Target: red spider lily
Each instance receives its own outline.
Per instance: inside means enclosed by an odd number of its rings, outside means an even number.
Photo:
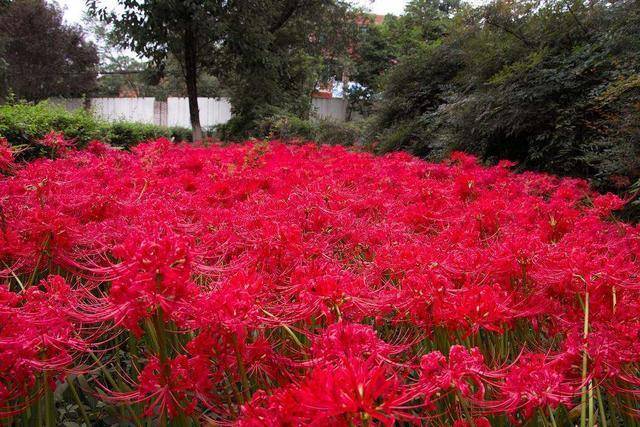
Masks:
[[[247,328],[255,327],[261,323],[257,320],[263,316],[257,297],[264,291],[265,284],[258,275],[239,272],[232,276],[218,287],[207,294],[203,294],[196,305],[194,312],[195,325],[203,329],[210,328],[212,325],[222,333],[228,335],[232,334],[238,336],[241,341],[245,337]]]
[[[562,365],[551,361],[543,354],[526,354],[520,358],[517,364],[509,369],[504,378],[504,383],[499,385],[502,400],[498,403],[492,404],[488,402],[484,403],[489,411],[493,413],[505,412],[510,414],[515,421],[515,412],[522,411],[523,419],[528,419],[539,409],[555,408],[561,404],[570,404],[577,391],[575,385],[570,384]]]
[[[144,403],[145,407],[144,412],[147,417],[166,415],[170,420],[181,414],[192,415],[199,400],[206,401],[211,389],[211,383],[209,375],[209,362],[205,359],[197,357],[188,359],[184,354],[172,359],[161,361],[156,357],[151,358],[138,377],[138,383],[133,392],[123,393],[112,393],[110,400],[129,404],[136,403]]]
[[[463,419],[464,420],[458,420],[454,421],[453,426],[454,427],[473,427],[471,426],[480,427],[490,427],[491,425],[488,419],[484,417],[478,417],[480,418],[475,418],[471,421]]]
[[[311,350],[314,357],[313,363],[331,363],[344,358],[356,357],[366,359],[372,357],[384,361],[389,361],[392,356],[399,353],[405,349],[401,346],[395,346],[388,344],[379,338],[373,328],[364,325],[339,322],[326,328],[321,336],[317,337],[312,346]]]
[[[440,352],[436,351],[422,356],[420,363],[420,371],[419,388],[425,395],[428,401],[437,391],[453,389],[459,392],[464,396],[478,400],[484,399],[485,387],[482,376],[489,371],[484,363],[484,358],[478,348],[468,349],[459,345],[453,345],[450,350],[448,361]]]
[[[413,396],[405,392],[399,378],[389,371],[387,367],[378,365],[373,359],[347,358],[342,360],[338,368],[316,368],[308,376],[306,381],[302,384],[298,393],[302,405],[326,420],[340,420],[345,422],[371,419],[382,424],[392,425],[395,419],[403,419],[412,418],[407,414],[403,413],[402,407],[412,400]]]
[[[104,156],[109,154],[113,150],[109,145],[97,140],[90,140],[85,149],[87,152],[92,154],[96,156]]]
[[[145,403],[148,417],[196,413],[215,422],[265,426],[433,422],[483,425],[485,416],[509,414],[513,421],[535,423],[552,416],[549,407],[572,406],[594,384],[606,409],[619,405],[621,418],[637,403],[640,319],[640,227],[610,220],[610,214],[623,202],[614,196],[594,194],[583,181],[532,173],[513,173],[508,162],[485,168],[470,156],[456,152],[450,161],[434,165],[401,153],[379,157],[338,147],[252,142],[230,146],[176,145],[167,140],[150,141],[124,152],[93,141],[86,150],[71,150],[63,135],[53,134],[47,143],[56,159],[29,162],[0,176],[0,276],[4,282],[0,296],[0,391],[3,415],[15,414],[38,401],[45,381],[54,387],[71,372],[84,372],[83,391],[119,388],[107,379],[124,377],[133,388],[111,392],[118,403]],[[40,279],[57,272],[62,278]]]
[[[69,140],[65,138],[64,134],[55,131],[51,131],[42,138],[43,139],[38,140],[38,143],[45,147],[49,148],[53,154],[53,155],[65,153],[67,151],[73,146],[73,141]]]
[[[198,289],[191,280],[191,260],[187,242],[169,234],[149,241],[147,237],[132,236],[113,250],[114,255],[125,260],[125,269],[113,283],[109,292],[109,300],[114,305],[113,314],[114,320],[139,335],[142,331],[139,324],[141,320],[151,317],[160,309],[171,320],[179,322],[184,319],[187,308],[198,296]]]
[[[371,422],[391,426],[396,420],[417,421],[404,408],[414,397],[405,390],[399,378],[387,367],[377,364],[373,358],[363,359],[350,357],[340,360],[336,366],[317,367],[310,372],[303,383],[298,386],[290,388],[285,392],[266,399],[261,395],[250,405],[244,408],[245,415],[239,425],[273,425],[270,420],[295,420],[294,424],[315,425],[334,425],[338,426],[361,425]],[[270,415],[259,407],[266,407],[273,411]]]
[[[283,388],[275,390],[272,395],[268,395],[264,390],[260,390],[253,395],[251,402],[241,407],[241,415],[235,424],[240,427],[274,427],[296,425],[302,425],[309,422],[305,410],[300,407],[294,388]]]
[[[43,374],[47,374],[45,387],[55,388],[56,382],[74,370],[74,362],[80,354],[89,350],[89,344],[76,335],[82,329],[82,325],[78,320],[79,293],[72,290],[61,276],[51,276],[46,280],[17,294],[0,287],[0,377],[2,384],[0,391],[0,413],[12,411],[12,405],[21,398],[28,398],[33,393],[38,394],[43,390],[34,390],[38,379],[44,379]]]

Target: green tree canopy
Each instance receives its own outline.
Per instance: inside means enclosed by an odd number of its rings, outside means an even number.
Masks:
[[[251,128],[252,124],[265,110],[284,108],[300,114],[304,103],[309,104],[309,96],[316,80],[312,78],[323,67],[337,59],[336,53],[347,44],[339,42],[347,35],[343,24],[348,23],[348,4],[339,0],[261,0],[252,2],[219,0],[117,0],[124,13],[111,12],[96,0],[87,0],[94,13],[113,25],[118,42],[139,54],[160,64],[170,56],[176,59],[182,68],[190,105],[191,120],[196,141],[201,137],[197,100],[198,94],[198,76],[206,71],[212,76],[221,80],[231,93],[236,126],[239,131]]]
[[[453,16],[446,10],[436,20],[440,38],[430,31],[417,31],[407,24],[408,32],[417,34],[416,42],[403,44],[411,47],[400,51],[398,64],[387,73],[383,98],[376,115],[381,150],[406,149],[427,157],[440,158],[454,148],[476,153],[485,160],[510,159],[517,161],[523,168],[547,171],[558,174],[588,177],[602,189],[613,189],[640,175],[640,4],[634,1],[532,0],[498,0],[482,7],[462,6]],[[410,7],[404,21],[426,22]]]
[[[54,4],[47,3],[43,0],[14,0],[0,3],[0,95],[5,97],[10,93],[20,99],[35,101],[57,96],[81,96],[91,91],[96,83],[98,57],[95,46],[86,40],[80,27],[64,25],[62,11]]]

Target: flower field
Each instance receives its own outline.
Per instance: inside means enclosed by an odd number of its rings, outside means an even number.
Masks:
[[[175,145],[166,140],[144,143],[126,153],[94,141],[83,151],[67,151],[63,139],[47,142],[57,157],[17,166],[5,144],[0,152],[0,281],[0,425],[196,425],[283,426],[429,425],[438,426],[576,425],[603,426],[638,425],[640,394],[640,229],[614,220],[609,213],[623,204],[616,196],[593,194],[584,182],[531,173],[514,174],[508,162],[485,168],[466,155],[454,154],[446,164],[430,164],[402,153],[379,157],[335,147],[256,142],[226,147]]]

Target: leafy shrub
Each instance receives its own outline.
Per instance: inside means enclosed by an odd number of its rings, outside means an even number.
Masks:
[[[178,142],[183,141],[192,141],[192,131],[190,128],[182,127],[170,127],[168,130],[170,136],[173,140]],[[211,130],[203,129],[203,135],[210,136],[212,132]]]
[[[531,7],[536,2],[499,0],[481,8],[461,8],[455,17],[447,19],[445,28],[439,37],[408,52],[388,74],[383,99],[377,110],[377,122],[380,151],[405,150],[430,159],[441,159],[454,149],[462,149],[490,162],[508,159],[518,162],[521,168],[587,178],[599,189],[621,191],[640,176],[640,80],[640,9],[637,2],[574,1],[569,7],[564,1],[543,2],[539,7]]]
[[[169,128],[154,125],[128,122],[121,122],[109,123],[95,118],[88,112],[81,109],[73,111],[68,111],[61,107],[44,102],[35,105],[23,103],[0,105],[0,135],[7,139],[11,145],[23,145],[29,147],[24,153],[22,157],[28,159],[40,156],[42,152],[41,148],[36,142],[52,131],[61,132],[65,137],[74,141],[76,146],[81,148],[92,140],[101,140],[114,146],[123,147],[130,147],[140,142],[165,137],[180,141],[191,141],[191,129],[176,127]]]
[[[315,134],[313,139],[321,143],[332,145],[343,145],[347,146],[360,145],[362,133],[364,131],[365,125],[361,122],[347,122],[343,123],[327,120],[322,120],[318,123]]]
[[[263,139],[265,138],[285,140],[296,139],[306,141],[314,141],[322,144],[352,146],[361,144],[363,140],[363,135],[368,128],[369,123],[365,121],[343,123],[330,120],[315,120],[303,119],[287,113],[280,113],[268,117],[260,121],[255,129],[245,136]],[[232,136],[232,125],[227,124],[217,127],[216,136],[222,140],[236,139]]]
[[[150,140],[160,137],[171,138],[171,131],[167,128],[162,128],[154,125],[128,122],[114,122],[108,126],[108,132],[106,140],[108,140],[111,145],[122,147],[128,147],[137,144],[138,142]]]
[[[28,145],[41,138],[51,131],[61,132],[68,138],[74,139],[80,144],[84,144],[93,139],[104,139],[107,128],[107,124],[96,120],[84,110],[68,111],[60,107],[45,103],[40,103],[35,105],[20,103],[0,105],[0,135],[4,136],[12,145]]]
[[[302,119],[293,115],[275,115],[267,118],[261,121],[258,125],[256,137],[271,137],[286,140],[294,138],[306,140],[312,140],[317,132],[317,124],[309,120]]]

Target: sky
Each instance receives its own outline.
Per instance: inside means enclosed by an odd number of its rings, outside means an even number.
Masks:
[[[408,0],[357,0],[351,2],[369,9],[374,13],[383,15],[390,14],[394,14],[398,15],[402,13],[406,4]]]
[[[390,13],[395,14],[401,14],[408,0],[351,0],[354,4],[368,8],[372,12],[378,14],[386,14]],[[51,2],[56,1],[65,11],[65,18],[68,22],[75,23],[80,23],[82,19],[85,8],[85,0],[50,0]],[[115,0],[101,0],[100,3],[107,5],[116,3]]]
[[[410,0],[350,0],[353,4],[367,8],[373,13],[384,15],[389,13],[398,15],[402,13],[406,4]],[[82,19],[85,9],[85,0],[48,0],[51,2],[57,2],[65,11],[65,19],[71,23],[80,23]],[[116,0],[100,0],[99,3],[107,6],[116,4]],[[473,4],[481,4],[488,0],[469,0]]]

